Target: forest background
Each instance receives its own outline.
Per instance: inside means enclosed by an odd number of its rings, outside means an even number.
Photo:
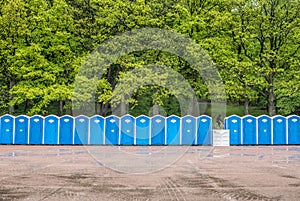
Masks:
[[[37,114],[44,115],[53,114],[57,115],[72,114],[72,95],[75,77],[86,59],[94,49],[107,40],[124,32],[142,28],[157,28],[174,31],[190,38],[200,45],[214,62],[223,81],[227,98],[227,116],[232,114],[243,115],[250,114],[255,115],[266,114],[273,116],[277,114],[286,115],[295,114],[300,115],[300,0],[294,0],[0,0],[0,114],[8,113],[14,115],[24,114],[31,115]],[[150,50],[141,52],[134,52],[120,58],[108,68],[104,75],[98,82],[95,105],[95,113],[105,116],[112,114],[111,103],[113,92],[118,82],[126,73],[142,65],[154,64],[167,66],[181,74],[194,90],[202,113],[210,116],[210,94],[203,80],[187,61],[175,55],[157,50]],[[151,115],[158,113],[166,116],[171,114],[180,115],[180,106],[172,91],[160,86],[142,86],[133,95],[129,101],[128,113],[137,116],[142,114]]]

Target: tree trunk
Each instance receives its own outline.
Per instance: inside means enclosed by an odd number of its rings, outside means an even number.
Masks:
[[[127,112],[127,106],[125,102],[120,102],[120,104],[119,104],[115,107],[112,108],[112,114],[120,117],[126,114]]]
[[[14,106],[9,106],[9,114],[12,115],[13,115],[14,111]]]
[[[128,113],[127,110],[127,106],[125,102],[121,102],[121,109],[120,113],[121,111],[121,116],[122,116]]]
[[[24,104],[24,112],[23,110],[24,114],[27,112],[29,105],[29,104],[27,99]]]
[[[14,106],[9,105],[8,107],[9,113],[9,114],[13,115],[14,111]],[[10,82],[10,88],[8,89],[12,89],[12,87],[13,87],[15,83],[13,79],[11,79]],[[13,97],[12,95],[9,95],[9,99],[10,101],[14,98]]]
[[[102,104],[101,110],[99,114],[102,116],[107,116],[108,110],[110,106],[110,104],[108,103],[104,103],[106,104]]]
[[[154,104],[152,108],[152,116],[159,115],[159,108],[158,104]]]
[[[72,104],[70,100],[66,100],[65,102],[66,106],[67,104],[68,106],[66,109],[66,113],[67,115],[71,115],[72,117],[72,108],[71,104]],[[70,104],[71,105],[69,105],[69,104]]]
[[[97,102],[96,102],[96,114],[100,114],[101,112],[101,106],[102,108],[101,103]]]
[[[244,102],[244,115],[248,115],[249,113],[249,101],[248,97],[245,97]]]
[[[271,91],[270,93],[269,91],[268,98],[268,112],[269,116],[274,116],[276,115],[275,100],[275,96],[273,91]]]
[[[58,115],[58,116],[62,116],[63,112],[63,102],[61,99],[59,102]]]
[[[275,100],[274,87],[274,73],[270,73],[267,80],[270,85],[270,86],[267,91],[268,91],[267,97],[267,101],[268,105],[267,107],[269,116],[275,116],[276,114]],[[275,69],[275,64],[272,60],[272,62],[270,62],[270,67],[273,69]]]

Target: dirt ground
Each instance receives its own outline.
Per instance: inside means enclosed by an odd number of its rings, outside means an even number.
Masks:
[[[0,200],[124,200],[210,200],[300,200],[300,146],[266,146],[207,147],[191,146],[174,164],[167,166],[162,170],[144,174],[128,174],[116,171],[104,166],[102,162],[94,159],[84,146],[0,146]],[[152,153],[164,147],[123,147],[135,154],[148,154]],[[104,146],[96,148],[100,151],[106,152],[108,148]],[[135,161],[128,161],[128,165],[133,165]]]

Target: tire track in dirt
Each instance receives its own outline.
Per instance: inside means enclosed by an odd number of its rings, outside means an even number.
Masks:
[[[281,198],[275,197],[268,197],[252,191],[251,191],[245,188],[248,188],[244,186],[239,186],[227,180],[226,180],[208,175],[210,174],[201,173],[203,172],[199,167],[195,166],[194,165],[195,170],[193,176],[194,177],[190,177],[184,176],[185,177],[180,176],[179,180],[184,183],[186,183],[182,185],[190,185],[190,187],[199,188],[203,191],[205,191],[209,193],[213,193],[213,194],[218,196],[225,200],[232,201],[238,201],[240,200],[245,201],[249,200],[264,201],[278,200]]]
[[[164,191],[166,191],[169,196],[167,199],[179,201],[186,201],[185,196],[185,192],[181,190],[179,185],[173,180],[169,177],[165,177],[160,179],[161,180],[160,185]],[[164,195],[166,195],[165,192]]]
[[[182,190],[180,185],[174,180],[171,179],[173,178],[167,177],[165,181],[168,182],[169,186],[173,189],[174,192],[175,190],[176,194],[179,194],[179,200],[181,200],[186,201],[185,197],[186,195],[184,191]]]
[[[28,196],[28,189],[30,189],[31,188],[27,186],[27,187],[19,185],[20,186],[11,187],[10,183],[14,183],[17,181],[22,181],[25,177],[25,179],[29,178],[28,175],[33,175],[38,172],[40,171],[59,164],[61,163],[54,163],[52,164],[44,165],[36,167],[29,167],[25,168],[21,171],[12,174],[7,176],[3,177],[0,178],[0,183],[1,187],[0,192],[4,187],[6,194],[2,193],[0,193],[0,201],[1,199],[8,200],[5,198],[6,199],[2,198],[5,197],[12,198],[12,200],[13,200],[19,197],[19,199],[30,199],[30,196]],[[45,189],[39,192],[35,192],[34,194],[37,194],[45,192]]]
[[[22,200],[26,198],[28,192],[24,191],[24,192],[14,188],[10,188],[2,186],[0,188],[0,201],[13,200],[19,200],[23,199]]]
[[[47,186],[34,186],[36,185],[29,187],[33,190],[30,191],[34,193],[25,199],[30,200],[36,200],[40,201],[47,200],[61,200],[62,198],[65,200],[74,200],[83,196],[81,194],[82,186],[80,180],[80,179],[87,178],[89,177],[86,174],[80,175],[77,173],[75,174],[68,175],[64,175],[58,174],[59,175],[52,174],[48,174],[45,176],[49,179],[48,180],[53,182],[58,179],[59,180],[64,182],[57,185]],[[87,189],[87,187],[83,185],[84,189]]]
[[[162,193],[166,199],[164,200],[175,200],[179,201],[178,200],[177,196],[173,194],[173,192],[169,187],[164,180],[164,178],[161,178],[159,184],[160,184],[160,188],[162,191]],[[165,195],[169,195],[168,197]]]
[[[167,197],[167,193],[171,198],[171,194],[170,196],[169,191],[166,190],[165,187],[163,180],[163,179],[160,178],[159,180],[160,180],[158,184],[158,190],[156,190],[162,192],[160,194],[165,198],[161,200],[167,200],[168,198]]]
[[[51,196],[55,194],[63,188],[64,187],[59,187],[55,189],[48,193],[38,200],[38,201],[42,201],[47,199],[51,197]],[[39,193],[41,193],[40,191]]]
[[[94,179],[94,176],[90,174],[84,173],[79,173],[78,172],[68,175],[53,175],[51,176],[61,179],[65,180],[65,184],[63,185],[58,189],[49,195],[48,197],[54,195],[59,197],[63,197],[67,200],[81,200],[82,198],[85,194],[80,191],[89,191],[92,187],[91,183],[90,185],[91,180],[89,179]],[[68,185],[68,188],[64,187]],[[81,189],[86,189],[84,190]]]

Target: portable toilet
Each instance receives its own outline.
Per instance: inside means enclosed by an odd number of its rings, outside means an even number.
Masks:
[[[73,117],[68,115],[63,115],[65,116],[60,117],[59,122],[60,127],[59,128],[59,144],[64,145],[68,145],[73,144],[74,128],[74,119]]]
[[[106,127],[105,128],[105,144],[110,145],[108,144],[114,145],[118,145],[119,143],[119,130],[120,132],[119,124],[120,120],[119,117],[117,117],[113,115],[106,117],[105,122]]]
[[[21,115],[15,118],[15,137],[14,144],[24,145],[29,143],[29,132],[28,128],[29,124],[29,117],[25,115]]]
[[[151,145],[162,145],[166,144],[165,139],[165,118],[159,115],[157,115],[151,118]]]
[[[144,115],[140,115],[142,116],[137,117],[135,122],[137,123],[135,125],[136,129],[136,145],[149,145],[150,143],[150,118]]]
[[[121,117],[121,129],[120,144],[123,145],[134,145],[135,143],[134,139],[135,131],[135,118],[133,116],[129,115],[125,115]]]
[[[242,131],[242,124],[241,117],[240,117],[236,115],[234,115],[227,117],[225,120],[225,129],[229,129],[230,145],[241,145],[242,143],[242,139],[241,135]]]
[[[181,123],[180,118],[174,115],[167,117],[166,122],[167,126],[166,124],[167,129],[166,136],[167,145],[179,145],[181,144],[180,133],[181,127]]]
[[[242,118],[242,124],[243,130],[242,128],[243,144],[246,145],[253,145],[257,144],[257,136],[256,131],[257,127],[256,118],[250,115],[247,115]]]
[[[188,115],[182,118],[181,125],[182,123],[181,129],[182,129],[181,133],[182,141],[182,145],[194,145],[196,141],[196,135],[197,131],[196,126],[196,118],[192,116]]]
[[[287,117],[288,131],[288,144],[300,144],[300,117],[295,115],[292,115]]]
[[[44,142],[42,143],[50,145],[58,144],[58,129],[59,131],[58,124],[58,117],[54,115],[50,115],[46,117],[45,118],[44,136]]]
[[[265,115],[264,115],[257,117],[258,126],[257,124],[258,130],[258,144],[263,145],[268,145],[272,144],[272,125],[272,120],[269,116]]]
[[[272,117],[273,127],[273,144],[278,145],[282,145],[287,144],[287,126],[286,128],[287,121],[285,117],[279,115]]]
[[[74,142],[74,144],[80,145],[82,144],[87,145],[89,142],[89,138],[88,140],[89,134],[89,121],[88,117],[87,117],[83,115],[80,115],[75,118],[75,119]]]
[[[1,117],[1,122],[0,120],[1,125],[0,134],[0,144],[13,144],[14,138],[14,117],[10,115],[5,115]]]
[[[204,115],[203,115],[197,118],[197,144],[200,145],[212,145],[212,118],[208,116]]]
[[[104,143],[104,118],[102,116],[96,115],[90,118],[90,124],[89,122],[90,128],[90,144],[95,145],[105,144]]]
[[[35,115],[35,116],[30,117],[29,136],[29,144],[35,145],[39,145],[43,143],[44,119],[43,117],[39,115]]]

